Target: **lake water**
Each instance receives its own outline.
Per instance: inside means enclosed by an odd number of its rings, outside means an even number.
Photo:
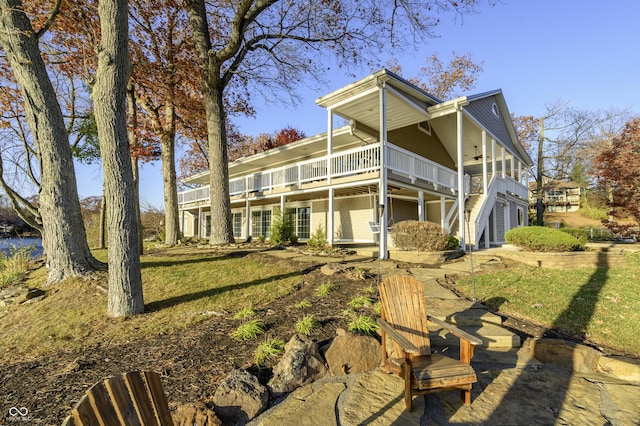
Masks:
[[[10,254],[12,250],[16,248],[27,247],[34,246],[33,257],[38,257],[42,255],[43,251],[42,244],[42,240],[39,238],[32,238],[0,238],[0,251],[5,253]]]

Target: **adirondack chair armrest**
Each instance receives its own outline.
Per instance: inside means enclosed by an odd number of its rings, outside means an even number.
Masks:
[[[377,322],[384,331],[388,334],[390,338],[398,343],[402,347],[405,352],[410,353],[418,353],[418,348],[406,338],[399,333],[393,326],[380,318],[378,318]]]
[[[459,338],[468,341],[472,345],[476,346],[482,344],[482,340],[458,328],[453,325],[434,317],[427,315],[428,320],[440,326]]]

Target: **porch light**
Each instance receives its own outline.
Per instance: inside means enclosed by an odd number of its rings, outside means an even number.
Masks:
[[[483,158],[483,155],[480,153],[478,153],[478,149],[477,145],[474,145],[474,160],[478,161],[478,160]]]

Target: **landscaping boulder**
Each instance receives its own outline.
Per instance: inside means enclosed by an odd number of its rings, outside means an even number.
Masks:
[[[260,384],[257,378],[243,369],[235,369],[222,380],[213,397],[213,407],[215,412],[226,424],[231,423],[237,423],[244,424],[255,417],[267,408],[268,404],[269,394],[267,388]]]
[[[381,362],[381,345],[375,338],[354,333],[348,332],[342,329],[336,330],[337,336],[333,340],[325,354],[326,360],[332,375],[338,376],[372,370],[379,366]]]
[[[275,398],[292,391],[305,384],[319,379],[326,375],[326,369],[324,361],[320,353],[316,342],[296,333],[285,346],[285,352],[281,360],[273,370],[273,376],[267,385]]]
[[[179,406],[176,410],[172,412],[172,418],[175,426],[191,426],[195,425],[202,426],[222,426],[222,421],[216,416],[215,412],[209,409],[204,402],[198,402],[194,403],[190,403]]]
[[[344,272],[346,268],[345,265],[338,263],[330,263],[323,265],[320,269],[320,270],[323,274],[328,276],[332,276],[338,273]]]

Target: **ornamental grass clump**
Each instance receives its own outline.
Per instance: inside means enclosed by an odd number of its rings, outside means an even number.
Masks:
[[[281,339],[277,338],[273,338],[269,337],[259,344],[255,352],[254,357],[254,364],[259,367],[264,365],[265,361],[268,359],[272,359],[284,352],[285,341]]]
[[[251,340],[265,333],[265,324],[261,320],[257,319],[253,319],[240,325],[232,334],[232,336],[235,340],[242,341],[246,341]]]
[[[311,315],[306,315],[302,320],[298,321],[295,325],[295,332],[305,335],[309,335],[316,329],[320,327],[320,323]]]
[[[364,315],[355,315],[352,319],[348,324],[348,330],[350,331],[359,332],[366,335],[371,336],[375,334],[379,328],[379,326],[375,320],[375,319],[370,316]]]
[[[507,242],[528,251],[547,252],[558,252],[581,251],[585,249],[584,243],[567,233],[555,229],[535,226],[528,226],[530,227],[513,228],[504,235]]]
[[[458,248],[457,239],[451,237],[444,231],[440,225],[430,222],[426,222],[411,220],[402,221],[393,226],[391,230],[391,237],[395,246],[401,250],[408,251],[422,251],[429,252],[449,250]]]

